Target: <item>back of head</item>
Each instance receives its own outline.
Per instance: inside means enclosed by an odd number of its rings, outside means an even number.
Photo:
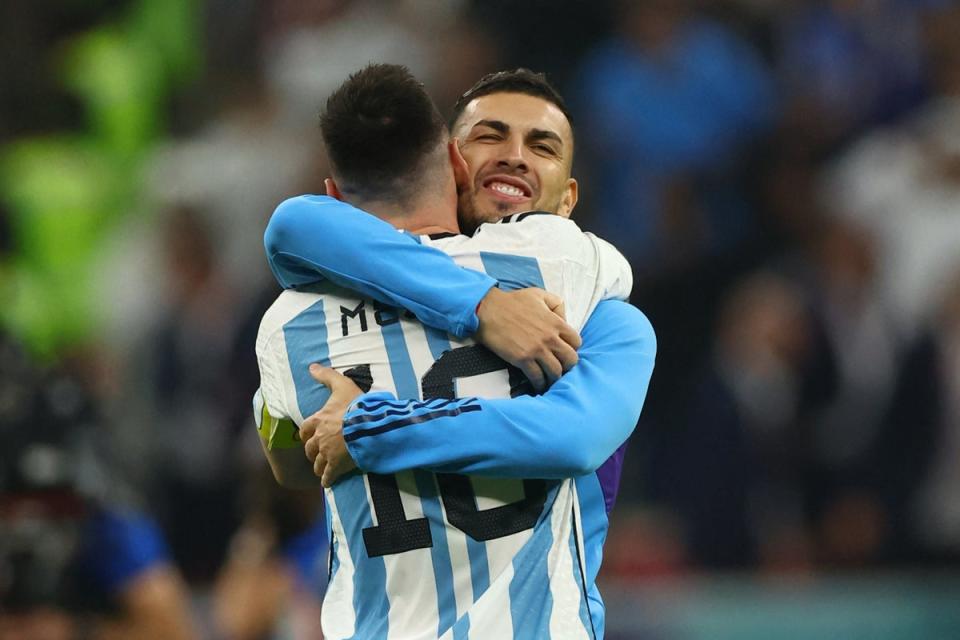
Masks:
[[[362,202],[379,201],[406,203],[435,180],[434,165],[443,166],[447,161],[445,149],[447,131],[442,117],[421,83],[417,81],[405,66],[391,64],[372,64],[350,76],[328,99],[319,121],[335,178],[342,193],[349,199]]]
[[[468,104],[474,100],[483,96],[498,93],[516,93],[540,98],[556,106],[564,115],[572,126],[572,118],[563,98],[553,85],[549,82],[544,74],[536,72],[523,68],[519,68],[514,70],[491,73],[483,77],[474,85],[460,96],[456,103],[450,120],[451,128],[455,128],[457,122]]]

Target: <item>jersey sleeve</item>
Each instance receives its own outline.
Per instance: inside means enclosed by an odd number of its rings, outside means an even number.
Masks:
[[[597,255],[598,273],[598,285],[601,291],[600,299],[611,299],[628,300],[632,291],[633,283],[632,269],[627,259],[610,243],[590,233],[584,233],[593,245]]]
[[[346,203],[326,196],[306,195],[285,200],[274,212],[266,228],[264,242],[269,263],[276,279],[283,288],[295,288],[325,279],[383,302],[407,309],[425,324],[462,337],[475,332],[479,324],[475,311],[479,302],[497,282],[485,274],[461,268],[443,252],[422,244],[415,238],[400,232],[389,224]]]
[[[648,320],[639,310],[621,301],[607,301],[599,304],[584,328],[579,363],[552,386],[544,395],[502,399],[465,398],[456,400],[398,401],[389,394],[367,394],[353,403],[344,420],[344,437],[351,455],[362,471],[386,474],[413,468],[508,478],[573,478],[596,470],[629,437],[639,417],[653,369],[656,350],[655,334]]]

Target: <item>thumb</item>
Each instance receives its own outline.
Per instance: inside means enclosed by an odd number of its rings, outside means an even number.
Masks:
[[[332,368],[324,367],[316,363],[312,363],[308,369],[312,377],[319,383],[334,391],[343,376],[338,372]]]

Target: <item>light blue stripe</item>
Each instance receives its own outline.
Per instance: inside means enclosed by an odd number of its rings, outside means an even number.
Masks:
[[[446,333],[438,329],[424,325],[424,330],[429,347],[434,360],[438,360],[445,352],[451,349],[450,343]]]
[[[426,472],[414,470],[414,477],[420,497],[424,515],[429,521],[433,543],[431,554],[438,596],[438,636],[453,626],[456,621],[456,606],[452,567],[449,553],[444,520],[433,475]],[[419,383],[414,372],[400,321],[381,328],[385,346],[388,354],[398,398],[405,399],[420,399]]]
[[[415,374],[404,336],[401,322],[399,321],[381,327],[381,331],[388,357],[392,375],[396,389],[397,398],[404,400],[409,399],[420,399],[420,392],[419,383]],[[397,310],[398,314],[403,312]]]
[[[486,273],[500,282],[500,288],[506,291],[529,287],[537,287],[544,288],[544,280],[537,259],[530,257],[488,252],[479,252]]]
[[[509,586],[510,604],[514,640],[539,640],[550,637],[549,622],[553,604],[550,582],[548,558],[553,541],[550,518],[560,484],[552,482],[553,486],[548,492],[545,509],[529,540],[513,558],[514,575]]]
[[[485,272],[500,282],[500,288],[507,291],[521,288],[532,287],[544,288],[544,281],[538,262],[535,258],[490,252],[481,252],[480,254]],[[475,600],[489,587],[489,579],[485,546],[467,537],[469,554],[474,582],[474,596]],[[546,575],[546,558],[550,546],[549,541],[539,561],[542,567],[538,565],[537,570]],[[519,639],[523,629],[522,624],[519,629],[514,615],[515,637]],[[511,599],[513,603],[514,582],[511,582]],[[546,535],[552,536],[547,526]],[[515,570],[517,569],[515,557]],[[545,513],[549,514],[549,508]]]
[[[602,487],[595,472],[576,479],[577,493],[580,506],[581,528],[583,536],[584,559],[589,599],[589,611],[597,637],[604,637],[605,610],[596,580],[602,561],[603,547],[609,526]]]
[[[389,627],[388,617],[389,605],[386,589],[386,572],[383,557],[368,558],[362,535],[362,529],[373,526],[363,475],[355,475],[339,481],[333,488],[334,498],[346,538],[341,544],[347,544],[354,566],[353,604],[357,623],[353,639],[360,640],[387,638]]]
[[[330,396],[329,390],[315,381],[309,373],[309,364],[316,363],[329,367],[330,363],[324,300],[319,300],[284,325],[283,329],[288,358],[295,387],[297,404],[302,416],[307,417],[319,410]]]
[[[503,290],[512,290],[529,287],[537,287],[544,288],[544,281],[538,262],[535,258],[490,252],[481,252],[480,256],[486,273],[497,280]],[[474,541],[468,537],[468,552],[470,556],[474,581],[474,596],[476,600],[489,586],[489,579],[487,571],[487,561],[485,547]],[[471,547],[480,547],[479,551],[483,553],[482,559],[473,555]],[[542,561],[546,562],[546,554]]]
[[[431,553],[438,597],[438,637],[442,635],[456,623],[456,605],[452,566],[441,505],[440,504],[433,475],[425,471],[415,470],[414,477],[421,501],[424,515],[428,520],[433,541]]]
[[[469,612],[459,619],[453,629],[453,640],[469,640],[469,635],[470,623]]]
[[[477,602],[489,587],[489,567],[485,543],[477,541],[467,535],[465,537],[467,544],[468,557],[471,565],[471,577],[473,593],[473,602]]]

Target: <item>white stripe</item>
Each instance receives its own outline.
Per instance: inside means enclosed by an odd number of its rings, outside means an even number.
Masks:
[[[253,400],[253,408],[256,426],[259,431],[262,424],[262,416],[264,404],[261,388],[258,388],[255,393]]]
[[[574,481],[569,479],[564,481],[559,490],[551,512],[551,530],[553,534],[553,542],[548,557],[548,569],[550,576],[550,587],[553,603],[550,620],[550,638],[554,640],[581,640],[590,638],[588,632],[584,629],[579,614],[581,598],[581,588],[575,577],[579,572],[576,568],[577,561],[570,553],[569,540],[573,524],[572,517],[575,508]]]
[[[354,635],[356,623],[356,613],[353,606],[354,586],[354,564],[350,554],[348,545],[332,490],[325,489],[328,507],[331,511],[332,532],[337,541],[337,557],[339,564],[337,571],[327,588],[324,598],[321,613],[321,627],[324,637],[328,640],[336,640]]]
[[[366,305],[365,312],[368,330],[361,333],[359,327],[359,319],[350,319],[348,336],[342,334],[340,307],[354,309],[361,298],[350,296],[346,290],[341,290],[345,295],[324,295],[325,304],[329,311],[326,316],[329,355],[331,366],[341,372],[360,365],[369,365],[373,383],[371,391],[384,391],[397,394],[380,327],[376,322],[372,305]]]
[[[447,525],[446,530],[447,539],[453,574],[457,614],[458,619],[466,613],[472,605],[474,596],[473,591],[470,559],[468,554],[465,534],[455,527]],[[445,522],[446,514],[444,508]]]
[[[513,624],[510,607],[510,598],[509,589],[514,573],[512,565],[508,563],[504,570],[494,582],[493,578],[490,587],[485,593],[473,606],[470,611],[470,628],[468,634],[470,638],[480,640],[492,639],[503,640],[513,640]],[[454,633],[450,630],[442,636],[441,640],[452,640]]]
[[[383,556],[386,573],[386,591],[391,604],[388,614],[390,637],[435,637],[439,622],[435,578],[430,548]],[[423,517],[422,507],[412,471],[395,474],[406,518],[411,519]]]

